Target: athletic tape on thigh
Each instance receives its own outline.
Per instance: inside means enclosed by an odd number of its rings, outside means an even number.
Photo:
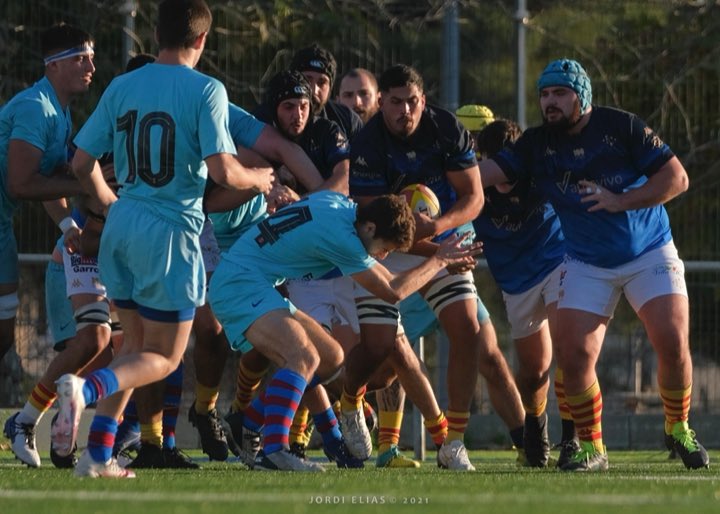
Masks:
[[[17,308],[19,304],[19,300],[17,292],[14,292],[6,295],[0,296],[0,320],[12,319],[16,316]]]
[[[358,300],[356,304],[358,317],[360,324],[371,324],[394,325],[398,325],[400,314],[398,308],[394,305],[377,298],[366,298]]]
[[[464,274],[447,275],[434,282],[424,296],[426,300],[436,316],[448,305],[460,300],[473,299],[477,297],[477,291],[470,275]]]
[[[103,300],[80,306],[74,313],[74,317],[76,321],[76,330],[78,331],[88,326],[93,325],[105,326],[110,329],[111,327],[110,308],[109,301]]]

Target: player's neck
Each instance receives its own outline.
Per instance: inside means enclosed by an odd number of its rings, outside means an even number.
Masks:
[[[159,53],[156,62],[157,64],[172,65],[183,65],[194,68],[199,59],[198,51],[193,49],[162,49]]]
[[[67,108],[70,103],[73,99],[77,95],[70,92],[66,91],[62,84],[57,78],[47,75],[46,76],[48,80],[52,86],[57,98],[60,105],[63,109]]]

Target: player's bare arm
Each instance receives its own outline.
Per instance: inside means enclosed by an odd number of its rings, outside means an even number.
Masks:
[[[320,189],[323,184],[323,179],[315,166],[301,147],[284,137],[273,127],[268,125],[261,132],[253,148],[259,153],[270,160],[283,163],[296,179],[301,184],[310,192]]]
[[[349,194],[349,159],[346,159],[336,164],[333,169],[332,175],[323,183],[322,188],[332,190],[347,195]]]
[[[232,210],[249,201],[258,194],[252,189],[245,189],[239,190],[220,187],[212,187],[206,194],[204,201],[205,209],[209,212],[224,212]],[[272,168],[266,159],[255,151],[238,145],[236,158],[241,165],[249,169],[264,173],[272,172]]]
[[[421,239],[437,235],[471,221],[479,215],[484,203],[484,195],[479,169],[475,166],[464,170],[448,171],[446,175],[458,198],[454,205],[435,220],[424,219],[416,226],[416,238]]]
[[[102,170],[96,158],[83,150],[78,148],[73,159],[72,166],[73,171],[84,191],[102,207],[104,216],[108,207],[117,200],[117,197],[104,178]]]
[[[654,174],[649,177],[647,182],[640,187],[621,193],[615,193],[591,181],[583,180],[578,181],[579,186],[584,189],[585,195],[581,201],[590,204],[588,211],[592,212],[605,209],[610,212],[619,212],[651,207],[665,203],[688,190],[689,182],[687,173],[678,158],[674,156]]]
[[[362,272],[351,275],[362,287],[381,299],[390,303],[396,303],[400,301],[421,288],[436,275],[439,270],[451,265],[469,265],[481,252],[482,245],[478,243],[470,245],[463,245],[467,236],[451,236],[443,241],[438,247],[434,255],[430,257],[417,267],[395,275],[379,263],[371,268]]]
[[[43,153],[41,149],[23,140],[13,139],[9,141],[8,152],[8,162],[7,185],[9,193],[13,198],[31,200],[51,200],[73,196],[81,191],[80,185],[65,166],[58,170],[51,176],[45,176],[39,173]]]
[[[274,176],[271,169],[266,169],[248,168],[244,166],[237,160],[235,156],[227,153],[219,153],[204,158],[208,168],[208,173],[217,185],[228,189],[243,190],[249,190],[255,194],[267,194],[270,190],[274,180]]]
[[[479,162],[479,167],[482,185],[485,187],[495,186],[500,184],[504,184],[508,183],[508,178],[494,159],[484,159]]]

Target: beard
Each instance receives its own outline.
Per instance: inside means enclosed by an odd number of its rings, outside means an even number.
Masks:
[[[570,130],[573,127],[581,120],[582,116],[580,109],[579,101],[576,100],[573,106],[572,113],[568,116],[564,115],[560,118],[552,121],[549,121],[545,113],[542,114],[543,118],[543,125],[548,128],[554,131],[562,132]],[[555,111],[559,111],[559,109],[555,109]]]

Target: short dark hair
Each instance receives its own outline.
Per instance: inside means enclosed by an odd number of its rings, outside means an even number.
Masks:
[[[369,203],[358,208],[356,221],[360,223],[371,222],[375,224],[376,229],[374,237],[397,244],[399,250],[404,251],[409,249],[413,243],[416,225],[412,211],[405,198],[397,195],[384,195],[376,198]]]
[[[419,72],[412,67],[404,64],[397,64],[389,68],[382,73],[378,81],[380,91],[388,93],[391,88],[415,85],[422,92],[424,88],[423,80]]]
[[[152,63],[156,61],[156,57],[150,54],[144,53],[137,54],[127,61],[125,72],[130,72],[140,68],[147,64]]]
[[[41,50],[43,57],[47,57],[60,51],[80,46],[86,43],[94,44],[94,38],[87,32],[74,26],[67,24],[61,22],[46,29],[41,36]]]
[[[212,14],[204,0],[163,0],[158,9],[158,19],[156,27],[159,49],[181,49],[190,48],[196,39],[202,34],[209,31],[212,23]]]
[[[353,68],[344,74],[341,79],[340,84],[346,78],[356,78],[367,77],[371,84],[372,84],[376,91],[378,90],[378,83],[376,78],[374,74],[368,70],[364,68]]]
[[[477,145],[476,151],[489,157],[492,157],[498,153],[505,147],[514,142],[520,137],[522,131],[519,125],[513,121],[501,118],[495,120],[487,125],[478,133],[476,141]]]

